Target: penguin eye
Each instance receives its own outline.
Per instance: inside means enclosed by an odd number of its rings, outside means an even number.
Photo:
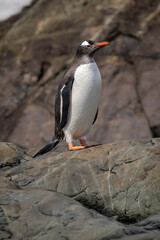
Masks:
[[[87,45],[87,47],[90,47],[92,45]]]

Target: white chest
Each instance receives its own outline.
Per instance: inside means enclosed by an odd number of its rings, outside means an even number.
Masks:
[[[87,115],[87,110],[90,114],[95,111],[96,108],[96,111],[99,104],[99,103],[101,92],[101,78],[99,70],[95,62],[93,63],[85,64],[78,67],[75,73],[73,86],[72,91],[72,107],[78,107],[82,115]],[[75,109],[74,112],[76,112]]]
[[[79,138],[85,135],[89,130],[92,125],[94,119],[98,108],[101,94],[101,78],[99,70],[95,62],[93,63],[92,63],[81,65],[76,69],[74,77],[74,81],[72,89],[71,101],[68,119],[67,124],[64,129],[65,135],[70,135],[74,138]]]
[[[83,88],[83,90],[85,90],[84,87],[85,86],[89,89],[94,88],[96,86],[101,86],[101,78],[99,70],[95,62],[94,63],[84,64],[79,66],[75,72],[75,77],[74,75],[75,80],[73,86],[75,88]]]

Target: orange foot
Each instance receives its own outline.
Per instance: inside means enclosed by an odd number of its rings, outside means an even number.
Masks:
[[[87,147],[85,146],[73,146],[73,143],[68,143],[69,152],[70,151],[79,150],[84,149]]]
[[[70,151],[79,150],[85,149],[88,148],[98,146],[103,144],[101,144],[87,145],[86,142],[82,142],[84,140],[79,141],[82,143],[80,144],[84,144],[81,146],[73,146],[73,143],[68,143],[68,148]]]

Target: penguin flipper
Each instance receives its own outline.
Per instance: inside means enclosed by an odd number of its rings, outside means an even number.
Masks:
[[[56,120],[56,128],[59,128],[57,129],[62,130],[65,125],[67,121],[68,114],[70,102],[72,86],[73,85],[74,77],[71,77],[71,76],[62,84],[61,84],[58,90],[56,98],[55,106],[56,106],[55,110]]]
[[[48,143],[38,152],[33,156],[33,158],[37,157],[46,153],[49,151],[50,151],[61,141],[59,140],[58,140],[56,136],[54,137],[53,138],[49,143]]]
[[[98,108],[93,122],[92,125],[96,122],[98,114]]]
[[[63,140],[63,132],[62,130],[65,125],[67,121],[68,111],[69,110],[70,98],[71,91],[74,78],[72,77],[68,77],[70,78],[65,79],[65,82],[62,82],[59,86],[56,96],[55,107],[55,135],[51,141],[46,145],[37,153],[33,156],[33,158],[37,157],[46,153],[49,151],[50,151],[59,143],[62,138]]]

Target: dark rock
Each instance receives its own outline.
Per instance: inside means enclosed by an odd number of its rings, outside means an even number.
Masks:
[[[25,153],[24,149],[12,143],[5,143],[1,142],[0,145],[0,171],[3,170],[3,171],[14,166],[16,166],[20,164],[20,163],[23,159],[23,157],[22,157]]]
[[[0,190],[0,233],[1,239],[48,239],[58,240],[61,239],[78,240],[82,239],[89,240],[108,239],[134,240],[159,239],[160,229],[160,210],[159,191],[160,167],[159,163],[160,153],[160,139],[153,139],[149,140],[134,140],[100,146],[74,152],[65,151],[65,144],[61,143],[55,150],[37,158],[31,157],[38,149],[31,149],[26,152],[24,149],[10,143],[1,143],[0,147],[1,157],[1,167]],[[7,163],[10,168],[5,168]]]
[[[159,48],[160,24],[158,0],[150,1],[145,0],[141,1],[139,0],[95,1],[97,0],[87,1],[82,0],[74,1],[52,1],[38,0],[33,2],[32,8],[27,8],[21,13],[4,22],[0,22],[0,36],[1,40],[0,45],[0,74],[1,78],[0,99],[0,137],[1,141],[10,141],[21,145],[25,147],[38,147],[49,141],[53,134],[54,126],[54,98],[59,78],[71,61],[78,44],[85,39],[102,40],[110,40],[110,45],[97,54],[96,59],[102,75],[103,81],[103,90],[98,119],[96,123],[89,134],[88,139],[97,142],[104,143],[135,138],[148,138],[155,136],[151,129],[160,125],[159,107],[160,109],[159,60],[160,53]]]
[[[1,191],[0,203],[1,207],[1,217],[0,215],[1,226],[4,225],[1,237],[4,239],[11,238],[19,240],[20,239],[37,239],[58,240],[62,239],[77,240],[83,239],[87,240],[108,239],[147,239],[148,233],[153,237],[158,237],[159,232],[155,232],[151,233],[152,230],[158,230],[160,222],[160,216],[157,216],[139,224],[131,226],[124,225],[110,218],[104,216],[91,209],[87,209],[74,200],[59,194],[48,191],[40,190],[33,190],[23,190],[17,191],[9,190]],[[157,223],[155,225],[155,218]]]
[[[87,1],[83,0],[73,1],[56,1],[34,0],[31,7],[26,8],[19,14],[0,24],[0,134],[0,140],[8,143],[0,143],[0,239],[30,239],[107,240],[145,240],[160,240],[160,139],[140,140],[133,140],[105,145],[76,152],[68,152],[65,143],[61,143],[54,151],[35,159],[31,158],[39,149],[29,149],[33,147],[39,148],[52,138],[54,131],[54,100],[58,81],[72,60],[74,54],[78,44],[86,39],[101,40],[108,40],[111,44],[95,56],[103,81],[103,90],[98,119],[88,136],[89,140],[100,143],[108,143],[116,141],[137,138],[160,137],[160,56],[159,39],[160,33],[159,0],[143,0]],[[22,146],[30,148],[26,151]]]
[[[108,216],[118,215],[118,219],[123,222],[136,222],[149,216],[152,216],[159,213],[160,209],[159,195],[160,177],[159,161],[160,153],[160,139],[152,139],[154,140],[129,141],[111,144],[87,149],[82,151],[70,152],[66,151],[61,153],[61,146],[57,147],[57,150],[51,152],[41,157],[27,161],[14,168],[5,172],[5,176],[20,187],[48,190],[61,193],[77,200],[85,205],[98,211]]]

